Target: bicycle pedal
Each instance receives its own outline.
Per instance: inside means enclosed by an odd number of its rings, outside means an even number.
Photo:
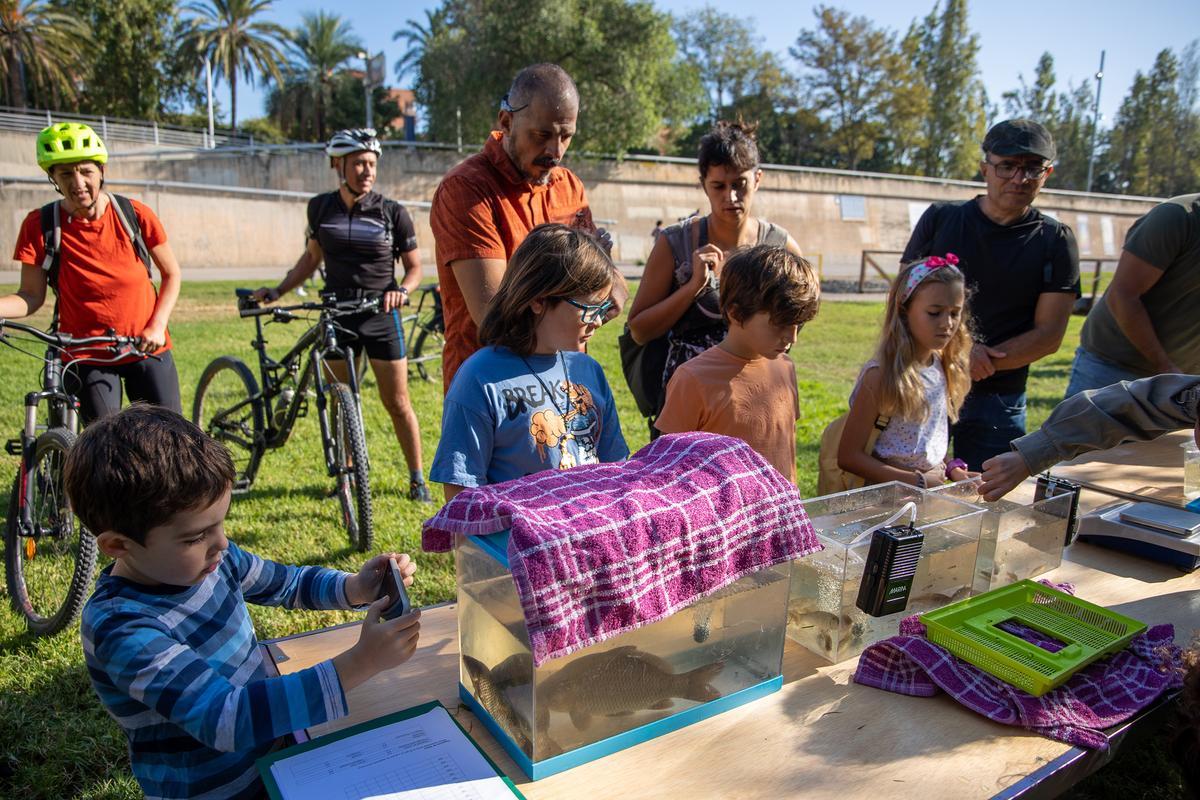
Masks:
[[[297,406],[296,417],[299,418],[306,417],[308,413],[309,407],[308,399],[304,397]]]
[[[18,456],[23,455],[23,448],[21,439],[10,439],[5,442],[5,450],[9,455]]]

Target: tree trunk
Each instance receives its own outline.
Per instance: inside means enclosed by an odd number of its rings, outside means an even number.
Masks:
[[[237,54],[236,51],[231,55],[230,62],[230,73],[229,77],[231,92],[231,127],[234,134],[237,134],[237,90],[236,86],[237,80]]]
[[[20,59],[14,51],[10,50],[5,56],[8,67],[8,73],[9,105],[21,108],[25,106],[25,98],[23,88],[22,63]]]

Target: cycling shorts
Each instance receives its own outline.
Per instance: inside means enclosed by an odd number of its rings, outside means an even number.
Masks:
[[[156,358],[147,358],[121,364],[99,365],[81,362],[68,365],[64,372],[64,388],[79,397],[82,417],[85,424],[105,415],[117,412],[121,408],[122,388],[129,403],[142,402],[161,406],[182,414],[178,374],[171,354],[169,350],[159,354]]]
[[[337,331],[339,345],[352,347],[356,359],[364,349],[369,358],[388,361],[397,361],[407,357],[407,350],[403,333],[400,309],[394,309],[388,312],[370,312],[339,317],[337,323],[342,330]]]

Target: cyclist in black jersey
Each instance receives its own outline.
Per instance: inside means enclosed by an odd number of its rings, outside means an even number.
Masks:
[[[364,290],[382,293],[382,311],[340,318],[338,324],[358,334],[350,343],[357,357],[365,349],[410,473],[409,500],[433,502],[423,476],[419,424],[410,399],[407,381],[407,350],[402,331],[400,310],[421,281],[421,267],[413,223],[404,206],[372,191],[381,147],[372,128],[337,131],[325,148],[341,181],[338,190],[313,197],[308,204],[307,248],[277,287],[257,289],[255,295],[261,302],[271,302],[304,283],[324,261],[327,290],[344,291]],[[395,262],[401,260],[405,272],[401,281],[396,281]],[[338,372],[338,361],[330,364]]]

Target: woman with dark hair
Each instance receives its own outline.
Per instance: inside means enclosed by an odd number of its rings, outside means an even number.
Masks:
[[[678,366],[721,341],[727,329],[719,305],[719,279],[722,266],[729,255],[739,248],[761,245],[783,246],[796,255],[802,255],[798,243],[781,227],[753,215],[753,202],[763,177],[751,124],[720,121],[700,141],[698,156],[700,184],[710,203],[710,212],[705,216],[694,216],[663,229],[648,258],[639,290],[630,308],[628,327],[634,341],[643,345],[666,335],[668,355],[657,395],[656,412],[661,409],[665,386]]]

